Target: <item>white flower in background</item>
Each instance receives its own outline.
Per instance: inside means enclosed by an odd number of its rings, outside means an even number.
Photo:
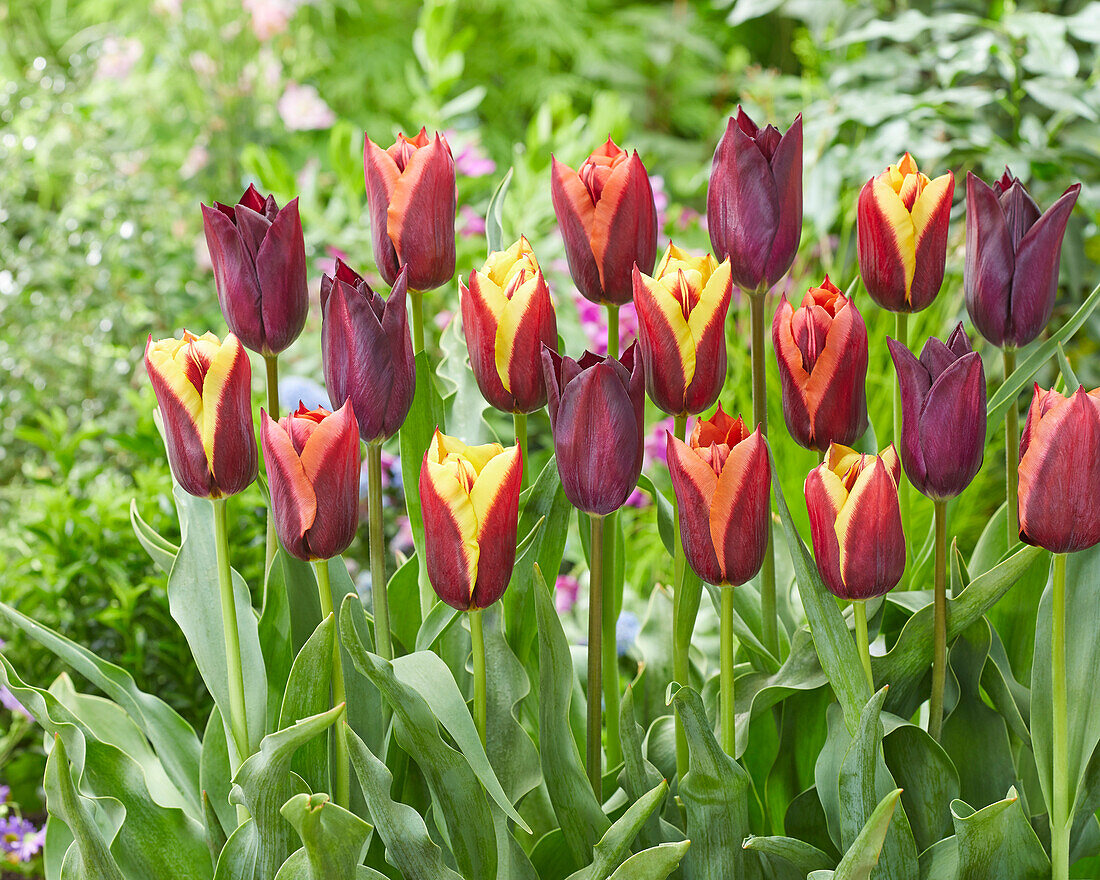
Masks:
[[[196,142],[190,149],[180,168],[180,176],[184,179],[189,179],[206,167],[210,159],[209,151],[206,145],[200,142]]]
[[[100,79],[125,80],[129,75],[132,69],[143,53],[143,45],[139,40],[132,38],[123,38],[111,36],[104,39],[97,63],[95,78]]]
[[[312,85],[301,85],[289,81],[277,105],[278,112],[288,130],[323,130],[331,127],[336,121],[336,115]]]
[[[290,21],[302,0],[242,0],[242,6],[250,13],[252,29],[256,37],[261,41],[265,41],[285,31]]]

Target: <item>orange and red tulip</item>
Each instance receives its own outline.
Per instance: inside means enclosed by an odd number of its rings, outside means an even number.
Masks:
[[[492,253],[480,271],[471,272],[468,286],[461,284],[462,325],[470,356],[470,364],[482,395],[491,405],[504,412],[531,413],[546,404],[547,394],[541,363],[542,346],[557,348],[557,327],[553,303],[542,272],[526,238],[522,237],[507,250]]]
[[[429,579],[440,599],[462,612],[489,607],[502,596],[509,582],[515,560],[519,498],[522,481],[522,459],[518,445],[506,448],[496,443],[472,447],[437,430],[423,460],[418,482],[424,520],[425,560]]]
[[[399,133],[396,142],[386,150],[365,138],[364,165],[374,253],[378,270],[388,285],[394,285],[402,266],[408,266],[408,288],[418,291],[433,289],[449,281],[454,275],[456,259],[455,232],[456,193],[454,161],[447,141],[438,133],[431,140],[423,128],[413,139]]]
[[[864,600],[885,594],[899,582],[905,567],[905,538],[902,526],[898,493],[900,463],[894,447],[890,446],[879,455],[861,454],[845,446],[834,444],[828,449],[824,462],[807,475],[804,488],[809,517],[812,541],[818,569],[827,588],[840,598],[851,601]]]
[[[1086,393],[1082,387],[1067,398],[1053,389],[1044,391],[1036,384],[1020,444],[1018,507],[1021,540],[1057,553],[1075,552],[1089,548],[1100,542],[1100,388]]]
[[[280,541],[287,551],[299,559],[310,561],[335,557],[342,553],[354,539],[358,523],[360,463],[360,438],[352,403],[348,400],[335,413],[321,407],[310,411],[302,404],[297,411],[276,422],[261,410],[261,438],[276,529]]]
[[[919,171],[909,152],[901,160],[867,182],[859,194],[857,218],[857,244],[861,277],[872,299],[880,306],[894,312],[918,312],[931,304],[942,285],[954,179],[950,171],[932,180]]]
[[[220,498],[241,492],[256,478],[258,467],[257,449],[251,414],[251,371],[248,356],[237,337],[230,333],[223,342],[210,332],[198,338],[185,330],[182,339],[169,338],[154,342],[150,335],[146,346],[144,360],[159,406],[170,465],[175,479],[186,492],[197,497]]]
[[[809,289],[797,310],[784,297],[773,319],[772,336],[779,367],[785,421],[792,437],[803,447],[825,452],[831,443],[852,444],[865,432],[868,422],[865,386],[868,362],[868,344],[866,327],[858,309],[826,276],[822,286]]]
[[[720,264],[711,256],[695,257],[670,244],[652,278],[635,267],[633,274],[634,300],[639,320],[639,340],[648,394],[659,408],[672,415],[697,414],[709,408],[717,399],[725,380],[727,362],[724,325],[732,290],[729,259]]]
[[[701,579],[714,585],[742,585],[756,575],[763,563],[769,531],[771,473],[767,447],[759,428],[750,433],[740,417],[733,419],[719,407],[713,417],[696,422],[688,444],[667,433],[667,459],[680,513],[680,534],[687,562]]]

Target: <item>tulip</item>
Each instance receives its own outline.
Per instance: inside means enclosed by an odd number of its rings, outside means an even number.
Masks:
[[[341,260],[337,260],[334,276],[323,275],[320,292],[323,319],[321,344],[325,379],[333,405],[350,399],[357,419],[360,437],[367,443],[379,442],[393,436],[404,422],[412,403],[415,386],[415,364],[406,307],[406,267],[399,273],[388,300],[376,294],[364,280]]]
[[[1100,542],[1100,388],[1089,392],[1079,389],[1067,398],[1052,389],[1043,391],[1036,383],[1020,444],[1018,510],[1020,539],[1029,544],[1040,546],[1058,554],[1081,551]]]
[[[893,312],[906,313],[921,311],[935,299],[943,280],[949,220],[955,179],[950,171],[932,181],[920,171],[908,152],[900,161],[866,183],[859,194],[857,220],[857,243],[861,277],[873,300],[880,306]]]
[[[1061,247],[1067,223],[1081,189],[1080,183],[1069,187],[1046,212],[1042,213],[1021,182],[1006,169],[1004,175],[990,187],[972,173],[967,174],[966,256],[964,280],[967,310],[977,329],[985,338],[998,347],[1020,348],[1037,338],[1049,321],[1055,303]]]
[[[437,430],[424,457],[419,480],[419,489],[424,518],[425,561],[429,580],[441,600],[461,611],[487,608],[501,598],[509,582],[515,559],[518,510],[522,471],[521,457],[517,446],[505,448],[497,443],[471,447]]]
[[[750,433],[741,418],[731,418],[720,407],[710,419],[697,421],[688,444],[666,432],[668,465],[680,512],[680,533],[688,564],[704,582],[724,586],[744,584],[758,573],[762,564],[767,542],[771,477],[767,448],[759,427]]]
[[[447,141],[438,133],[430,140],[424,127],[413,139],[399,133],[395,143],[385,150],[366,137],[364,149],[364,166],[375,262],[386,284],[395,285],[401,266],[408,266],[407,286],[416,291],[434,289],[448,282],[454,274],[456,261],[455,232],[456,197],[454,161]]]
[[[246,347],[266,357],[281,353],[299,336],[305,324],[309,306],[303,234],[296,197],[280,210],[273,196],[263,197],[251,184],[235,207],[216,202],[211,206],[202,205],[205,236],[210,253],[221,310],[230,329]]]
[[[792,437],[802,446],[824,452],[831,443],[850,444],[862,436],[868,425],[865,385],[868,361],[867,332],[859,310],[826,276],[821,286],[809,289],[796,311],[784,296],[773,320],[772,337],[780,374],[785,422]]]
[[[352,402],[348,400],[335,413],[321,407],[309,411],[301,404],[296,412],[276,422],[261,410],[261,438],[278,538],[288,552],[305,561],[324,560],[340,555],[354,540],[358,520],[360,462],[359,435]]]
[[[900,581],[905,562],[905,537],[902,529],[897,488],[900,472],[898,456],[892,444],[879,455],[861,454],[845,446],[834,444],[828,450],[824,461],[806,477],[804,489],[809,514],[812,542],[819,571],[827,588],[841,599],[864,600],[885,594]]]
[[[657,218],[653,195],[647,172],[636,151],[630,155],[609,140],[592,153],[577,172],[552,157],[551,193],[553,205],[564,242],[571,276],[581,295],[596,303],[620,306],[630,301],[633,293],[632,272],[635,263],[644,273],[652,272],[656,257]]]
[[[640,346],[648,395],[660,409],[675,416],[697,414],[709,408],[717,399],[725,380],[727,362],[724,326],[731,295],[730,260],[719,265],[713,256],[694,257],[670,243],[653,278],[635,267],[633,275],[634,299],[639,320]]]
[[[802,159],[803,137],[801,113],[783,135],[771,124],[761,130],[739,106],[737,115],[729,119],[726,130],[715,151],[707,198],[707,221],[714,254],[731,260],[733,283],[750,292],[773,285],[790,269],[800,241],[802,221]]]
[[[575,507],[594,516],[605,516],[621,507],[635,487],[641,471],[643,452],[644,387],[642,366],[633,343],[620,360],[587,352],[577,361],[543,347],[542,360],[548,393],[548,403],[558,469],[566,496]]]
[[[252,483],[258,471],[257,450],[251,415],[251,370],[247,354],[236,336],[230,333],[223,342],[210,332],[198,338],[185,330],[182,339],[169,338],[154,342],[150,335],[145,349],[144,360],[159,406],[171,470],[176,480],[184,490],[193,496],[216,499],[239,493]]]
[[[557,331],[554,307],[542,272],[526,238],[522,238],[506,250],[492,253],[480,271],[471,272],[468,287],[461,284],[462,323],[473,372],[483,397],[493,406],[505,412],[526,414],[536,411],[547,402],[547,391],[541,363],[542,345],[557,349]]]

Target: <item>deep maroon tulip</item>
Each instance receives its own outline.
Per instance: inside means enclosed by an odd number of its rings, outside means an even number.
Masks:
[[[362,439],[368,443],[388,439],[402,426],[411,406],[415,388],[415,363],[406,308],[406,268],[401,269],[388,300],[376,294],[363,278],[338,259],[334,276],[323,275],[320,290],[323,319],[321,342],[325,380],[334,406],[351,399]]]
[[[590,155],[577,172],[552,157],[551,194],[573,281],[582,295],[595,303],[621,305],[631,301],[633,293],[632,274],[635,263],[643,273],[652,273],[656,258],[657,236],[656,210],[648,174],[636,151],[630,155],[609,140]]]
[[[548,404],[558,469],[566,496],[575,507],[589,514],[606,515],[620,508],[637,485],[643,460],[644,372],[634,342],[619,360],[587,352],[577,361],[543,347],[542,359],[548,393]]]
[[[276,529],[280,541],[289,553],[305,561],[331,558],[343,553],[354,539],[358,522],[360,463],[360,443],[352,405],[349,400],[334,413],[320,407],[309,411],[301,404],[297,411],[276,422],[261,409],[261,438]]]
[[[280,210],[273,196],[263,197],[251,184],[236,206],[230,206],[217,202],[212,206],[202,205],[205,235],[213,267],[220,306],[228,326],[247,348],[265,356],[277,354],[287,348],[300,334],[305,324],[309,305],[303,235],[296,197]]]
[[[900,385],[903,425],[900,456],[907,476],[919,492],[937,501],[959,495],[970,483],[982,465],[986,435],[986,385],[981,356],[973,350],[960,322],[945,343],[935,338],[928,339],[918,360],[906,347],[891,339],[887,340]]]
[[[434,289],[448,282],[455,273],[456,255],[454,223],[456,207],[455,168],[449,144],[438,132],[432,140],[423,128],[413,139],[398,133],[396,143],[384,150],[366,137],[364,148],[364,162],[366,189],[370,210],[373,247],[378,270],[387,284],[394,285],[402,265],[408,268],[408,286],[415,291]]]
[[[783,135],[771,124],[761,130],[739,106],[737,114],[729,119],[726,131],[715,151],[707,198],[707,222],[715,257],[720,260],[728,257],[731,262],[733,283],[750,292],[775,284],[790,268],[799,246],[802,222],[802,160],[803,134],[801,113]]]
[[[1042,391],[1036,383],[1020,446],[1018,510],[1021,540],[1057,553],[1069,553],[1086,549],[1100,542],[1100,388],[1087,393],[1081,388],[1067,398],[1053,389]]]
[[[1037,338],[1049,321],[1055,303],[1061,247],[1066,227],[1081,188],[1080,183],[1072,186],[1043,214],[1022,184],[1006,167],[1005,174],[990,187],[972,173],[967,174],[966,255],[964,281],[967,310],[978,331],[989,341],[999,347],[1022,347]]]

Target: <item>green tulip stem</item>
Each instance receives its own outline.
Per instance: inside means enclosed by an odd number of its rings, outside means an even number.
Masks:
[[[414,355],[425,350],[425,338],[423,312],[423,292],[409,289],[408,292],[411,303],[412,335]]]
[[[587,772],[596,798],[602,803],[602,774],[601,759],[602,705],[601,700],[602,658],[601,641],[603,633],[602,617],[604,608],[603,583],[604,516],[591,515],[589,607],[586,755]]]
[[[735,757],[735,638],[733,629],[734,613],[734,586],[723,585],[719,588],[721,595],[720,654],[720,712],[721,744],[724,751],[731,757]]]
[[[279,419],[278,366],[278,354],[264,355],[266,375],[268,414],[274,421]],[[270,568],[278,547],[278,542],[272,508],[269,502],[267,517],[265,551],[265,577]]]
[[[522,464],[522,478],[521,487],[525,489],[531,484],[532,480],[530,469],[528,449],[527,420],[527,414],[516,412],[513,416],[515,442],[520,449]]]
[[[760,428],[762,434],[767,438],[767,397],[765,331],[765,299],[768,288],[765,282],[749,296],[752,339],[752,362],[753,420]],[[776,598],[775,565],[771,515],[769,511],[767,545],[761,571],[761,616],[762,642],[775,658],[779,658],[778,624]]]
[[[899,384],[895,382],[893,388],[893,445],[900,456],[903,426],[903,415]],[[904,473],[901,473],[898,483],[899,503],[902,521],[903,533],[908,536],[911,519],[910,514],[910,500],[907,481]],[[895,340],[908,349],[908,313],[898,312],[895,314],[896,322]],[[906,555],[909,556],[909,541],[906,541]],[[903,572],[903,584],[906,577]]]
[[[854,600],[852,603],[855,621],[855,633],[858,651],[865,676],[873,693],[874,689],[874,680],[871,666],[866,609],[866,600]]]
[[[947,549],[946,534],[946,502],[938,500],[934,502],[935,528],[934,618],[932,687],[928,725],[928,733],[936,742],[940,739],[943,720],[943,702],[947,661],[947,613],[946,580]]]
[[[367,451],[368,473],[368,519],[372,605],[375,627],[375,645],[378,655],[387,660],[392,660],[393,656],[386,573],[383,512],[382,482],[381,441],[368,443]]]
[[[608,303],[606,306],[608,315],[607,342],[607,352],[609,357],[619,358],[619,306],[617,305]]]
[[[487,683],[482,613],[481,609],[474,609],[468,612],[471,638],[473,678],[473,714],[478,733],[484,748],[486,744],[487,728]]]
[[[1073,820],[1069,801],[1066,656],[1065,646],[1066,554],[1053,554],[1053,580],[1051,645],[1052,687],[1051,693],[1053,717],[1052,732],[1052,780],[1051,851],[1053,880],[1068,880],[1070,860],[1070,836]]]
[[[335,726],[332,772],[333,800],[339,807],[350,808],[350,770],[347,740],[347,725],[341,722]],[[334,613],[333,599],[331,590],[328,560],[321,559],[313,562],[318,589],[322,619],[326,619]],[[346,703],[345,687],[339,636],[334,630],[333,652],[331,682],[333,707]]]
[[[1020,435],[1017,400],[1013,400],[1006,413],[1005,419],[1006,441],[1006,498],[1008,547],[1013,547],[1019,540],[1018,505],[1018,476]],[[1006,383],[1016,367],[1016,350],[1007,346],[1003,351],[1004,376]]]
[[[681,685],[688,685],[690,681],[690,661],[689,657],[690,631],[679,619],[684,613],[682,607],[686,561],[679,526],[680,513],[678,501],[674,493],[673,499],[674,527],[673,531],[674,551],[673,592],[673,677]],[[688,769],[689,753],[686,735],[683,729],[679,713],[675,713],[677,769],[681,779]],[[679,439],[685,439],[687,419],[686,415],[675,416],[674,436]]]
[[[616,576],[617,561],[616,556],[619,531],[619,512],[615,511],[606,516],[602,531],[602,583],[604,587],[604,607],[602,615],[601,665],[606,736],[605,749],[608,769],[615,766],[622,760],[619,721],[620,699],[616,626],[622,603],[622,582]],[[608,304],[608,356],[619,358],[619,306]]]

